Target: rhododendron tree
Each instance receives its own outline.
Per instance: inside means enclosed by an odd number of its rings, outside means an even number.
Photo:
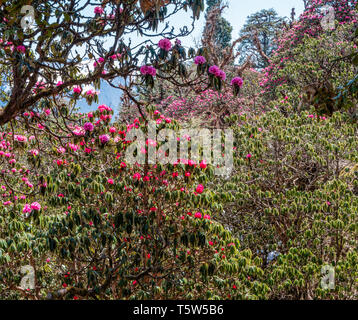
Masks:
[[[205,56],[209,67],[213,67],[217,61],[203,52],[210,52],[205,46],[197,51],[192,48],[185,49],[178,38],[186,36],[192,31],[186,27],[177,32],[164,23],[171,16],[190,7],[193,13],[192,20],[197,20],[204,8],[204,0],[186,1],[164,1],[159,5],[149,2],[145,6],[142,1],[135,0],[127,1],[117,1],[73,3],[65,0],[61,2],[39,1],[34,13],[35,23],[29,28],[21,28],[24,17],[19,16],[12,1],[5,1],[1,8],[0,17],[5,19],[0,28],[0,64],[10,85],[10,92],[0,91],[2,101],[6,101],[5,107],[0,110],[0,124],[5,124],[29,109],[40,108],[53,108],[61,98],[73,103],[84,97],[89,104],[98,102],[98,90],[102,81],[108,82],[110,86],[118,89],[142,112],[142,106],[153,102],[140,100],[136,95],[137,88],[144,85],[151,90],[154,86],[156,79],[162,79],[180,87],[197,87],[221,90],[226,79],[226,73],[222,69],[214,74],[204,69],[202,62],[196,73],[189,75],[187,68],[188,60],[192,61],[196,55]],[[140,43],[134,45],[126,39],[133,33],[146,34],[147,38]],[[225,64],[232,60],[233,46],[224,55]],[[158,42],[149,44],[150,38],[159,36],[163,38]],[[83,13],[88,10],[93,10],[92,16]],[[95,87],[85,90],[85,86],[91,84]],[[111,41],[105,41],[105,37],[111,37]],[[68,12],[62,9],[68,5]],[[77,53],[80,46],[83,53]],[[7,11],[13,13],[6,16]]]
[[[253,69],[247,69],[242,73],[242,77],[234,77],[229,86],[224,87],[220,93],[210,89],[197,94],[186,95],[185,97],[180,97],[174,93],[161,101],[157,108],[162,111],[167,115],[185,122],[192,122],[193,125],[203,124],[207,126],[219,127],[226,126],[225,121],[226,116],[247,114],[249,116],[263,113],[268,108],[262,104],[262,89],[259,84],[263,77],[260,73]]]
[[[331,114],[335,111],[345,107],[333,99],[337,94],[337,89],[353,77],[357,71],[356,66],[348,63],[346,57],[355,51],[356,44],[350,40],[355,31],[352,24],[346,24],[327,34],[322,34],[319,38],[314,38],[307,36],[292,50],[292,56],[283,61],[276,76],[271,79],[285,79],[280,85],[275,88],[275,95],[280,100],[275,100],[275,104],[287,110],[292,106],[298,110],[311,107],[309,105],[314,105],[320,114]],[[278,62],[281,56],[275,56],[272,61]],[[272,82],[266,82],[267,85]]]
[[[315,104],[320,112],[331,114],[333,107],[326,104],[331,104],[336,92],[335,88],[346,83],[355,68],[343,61],[352,51],[356,45],[352,41],[357,20],[357,14],[355,8],[358,2],[343,0],[336,1],[320,0],[313,0],[296,22],[277,39],[277,49],[270,60],[270,64],[265,70],[265,79],[260,83],[266,92],[268,98],[275,100],[277,105],[285,109],[288,101],[297,108],[306,107]],[[334,10],[334,29],[328,31],[324,29],[324,6],[331,6]],[[289,98],[287,93],[293,89],[295,93]],[[308,66],[310,72],[302,72]],[[283,101],[287,95],[287,101]],[[336,106],[337,109],[343,106]]]
[[[164,23],[169,16],[189,8],[195,21],[203,10],[203,1],[150,0],[110,1],[38,1],[33,28],[21,28],[21,18],[13,1],[2,1],[0,7],[0,100],[6,105],[0,112],[0,299],[62,299],[66,300],[101,299],[125,300],[172,299],[221,300],[228,299],[357,299],[358,257],[357,251],[358,201],[358,122],[351,111],[356,109],[357,52],[356,1],[308,1],[301,17],[285,28],[277,39],[277,49],[267,60],[269,66],[264,70],[254,69],[249,58],[242,65],[236,65],[238,54],[234,49],[244,38],[238,38],[219,52],[215,43],[214,24],[223,5],[210,11],[200,48],[186,50],[178,38],[191,32],[185,27],[177,34]],[[123,92],[119,117],[115,119],[113,106],[98,103],[100,84],[104,81]],[[335,29],[329,30],[321,23],[324,16],[321,7],[327,3],[336,9]],[[92,112],[80,113],[75,103],[83,97],[93,106]],[[143,36],[143,42],[135,46],[125,37],[136,31]],[[325,283],[325,272],[334,269],[334,285]],[[189,149],[183,155],[183,144]]]
[[[78,135],[53,140],[45,130],[17,128],[13,129],[24,136],[35,135],[31,141],[16,143],[11,133],[3,132],[1,136],[2,168],[1,185],[4,186],[0,219],[1,273],[1,298],[23,297],[65,299],[74,297],[112,299],[197,298],[216,299],[230,296],[242,299],[264,298],[269,288],[261,282],[263,274],[249,250],[241,252],[239,243],[229,232],[212,219],[222,210],[222,205],[206,185],[213,175],[213,170],[204,160],[199,163],[183,159],[176,165],[143,165],[126,163],[125,152],[132,143],[125,138],[133,128],[145,128],[145,122],[137,119],[128,127],[116,123],[110,127],[104,122],[95,122],[101,111],[91,118],[91,123],[97,123],[92,130],[85,130]],[[22,290],[19,284],[21,276],[18,266],[24,263],[32,266],[36,275],[35,288],[29,291]],[[174,120],[160,123],[157,129],[177,127]],[[35,156],[28,150],[36,148],[40,151]],[[148,111],[156,120],[161,114]],[[26,185],[27,180],[33,182],[31,188]],[[16,164],[9,163],[11,159],[16,159]],[[149,143],[144,151],[148,153]],[[117,126],[117,131],[109,130]],[[240,289],[232,290],[233,285]]]
[[[26,17],[21,16],[18,4],[12,1],[3,1],[0,10],[0,65],[10,85],[10,92],[0,91],[2,102],[7,96],[5,108],[0,109],[0,124],[4,124],[25,111],[45,103],[50,106],[54,103],[51,98],[57,95],[63,95],[73,99],[79,98],[82,92],[91,103],[95,95],[93,91],[83,93],[81,87],[87,84],[94,84],[99,88],[101,79],[109,82],[132,97],[130,83],[126,86],[117,83],[116,78],[126,78],[137,75],[140,67],[139,62],[144,58],[165,72],[179,70],[182,75],[183,63],[176,54],[178,50],[182,61],[186,58],[182,47],[171,51],[171,39],[187,35],[192,31],[185,27],[176,33],[164,24],[168,17],[190,7],[193,21],[199,17],[204,5],[202,0],[188,1],[166,1],[159,5],[151,2],[134,0],[126,1],[97,1],[73,2],[64,0],[62,1],[37,1],[33,14],[34,21],[30,27],[23,28],[23,21]],[[124,40],[129,34],[136,33],[145,33],[150,37],[161,35],[164,39],[159,42],[158,46],[147,46],[148,39],[134,46]],[[111,37],[111,41],[105,41],[105,37]],[[159,45],[159,53],[155,52]],[[80,46],[83,53],[78,52]],[[168,62],[171,57],[170,68]],[[94,12],[88,15],[87,11]]]
[[[268,113],[257,119],[245,117],[230,120],[235,124],[235,170],[229,180],[217,184],[217,193],[224,192],[231,193],[219,218],[235,235],[240,236],[242,248],[254,250],[261,261],[266,277],[266,283],[270,288],[270,299],[357,299],[357,231],[358,182],[357,124],[351,125],[348,116],[336,112],[332,118],[325,118],[313,113],[304,113],[287,117],[276,111]],[[321,286],[321,270],[326,266],[335,267],[336,277],[334,289],[326,290]]]

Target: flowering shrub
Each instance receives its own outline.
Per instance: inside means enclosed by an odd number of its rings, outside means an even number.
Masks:
[[[145,122],[138,119],[126,127],[113,123],[110,127],[99,117],[105,108],[101,106],[87,123],[86,117],[80,120],[85,128],[79,136],[74,134],[53,140],[47,130],[25,129],[21,126],[14,128],[16,133],[28,138],[27,142],[15,143],[12,132],[1,132],[1,174],[2,200],[0,207],[0,289],[0,298],[11,298],[28,297],[64,299],[99,297],[103,299],[154,299],[158,298],[177,299],[225,299],[230,297],[240,299],[265,298],[269,288],[262,283],[263,273],[249,250],[241,251],[239,241],[213,219],[222,209],[220,202],[210,190],[208,184],[213,175],[213,169],[203,161],[199,163],[181,160],[177,165],[135,165],[125,162],[124,153],[132,143],[125,138],[132,128],[145,128]],[[20,288],[19,283],[21,277],[19,266],[24,264],[29,264],[34,268],[36,275],[35,289],[27,291]],[[157,128],[173,128],[177,126],[174,121],[158,122]],[[164,118],[159,112],[154,112],[154,119]],[[148,143],[144,152],[156,144]],[[28,151],[36,148],[38,152],[34,154]],[[28,141],[33,133],[35,138]],[[49,117],[46,126],[52,121]]]
[[[270,298],[277,299],[357,299],[357,253],[356,228],[358,220],[358,183],[357,124],[352,125],[347,116],[336,112],[332,118],[326,118],[307,113],[285,117],[279,112],[270,112],[257,119],[244,117],[233,119],[236,137],[235,154],[236,172],[224,183],[213,183],[218,186],[216,193],[227,192],[231,193],[219,219],[223,223],[236,235],[240,237],[243,249],[251,249],[255,256],[259,257],[265,276],[265,282],[270,288]],[[335,288],[331,290],[324,290],[321,285],[322,276],[321,271],[327,265],[336,268]]]
[[[357,46],[352,41],[357,20],[357,15],[355,9],[356,1],[319,1],[315,0],[300,17],[298,21],[294,23],[292,28],[284,32],[278,40],[278,48],[273,55],[269,65],[265,70],[265,78],[260,82],[266,93],[266,98],[276,101],[273,105],[286,109],[291,106],[297,109],[302,108],[309,108],[311,104],[316,106],[319,112],[330,114],[335,110],[344,106],[333,106],[334,102],[332,100],[336,94],[336,88],[346,83],[355,72],[355,68],[345,62],[344,58],[350,55]],[[321,23],[324,16],[320,9],[325,5],[331,5],[335,10],[336,25],[333,31],[323,31]]]
[[[51,0],[36,2],[36,13],[37,21],[29,28],[23,28],[23,17],[20,13],[21,6],[11,1],[3,2],[0,8],[0,57],[1,83],[4,79],[13,84],[5,90],[0,85],[0,100],[5,103],[5,107],[0,109],[0,125],[5,124],[29,109],[40,104],[45,100],[50,109],[55,106],[58,95],[75,100],[82,96],[86,98],[88,103],[98,103],[98,92],[93,88],[85,91],[83,86],[94,84],[97,90],[104,81],[111,83],[116,78],[131,78],[130,83],[117,88],[130,98],[136,101],[133,95],[129,92],[137,81],[140,69],[139,61],[150,60],[150,65],[155,64],[154,68],[147,70],[146,74],[154,76],[156,69],[180,76],[184,74],[184,62],[193,56],[187,55],[178,38],[190,34],[189,29],[183,29],[176,33],[165,28],[158,33],[158,26],[161,21],[167,23],[168,18],[179,12],[190,9],[192,12],[191,21],[198,19],[204,8],[203,1],[176,1],[174,5],[168,1],[155,2],[147,1],[130,1],[74,3],[69,12],[63,10],[68,4],[67,0]],[[135,45],[127,44],[123,39],[134,33],[146,34],[147,39],[158,35],[164,38],[157,44],[147,45],[147,40]],[[75,54],[76,46],[86,44],[81,55]],[[153,80],[146,76],[144,84],[151,87]],[[52,16],[56,19],[49,24],[45,17]],[[176,39],[174,48],[169,39]],[[103,41],[107,37],[111,37],[111,42]],[[44,41],[47,46],[41,46]]]
[[[210,47],[186,51],[177,36],[164,30],[157,46],[146,45],[148,41],[132,49],[120,40],[127,30],[136,30],[141,34],[158,30],[158,23],[182,9],[192,8],[194,21],[203,9],[204,1],[152,1],[108,2],[100,6],[92,5],[93,15],[83,24],[60,12],[55,17],[68,23],[65,31],[60,23],[45,26],[36,21],[40,38],[47,42],[50,52],[33,52],[35,40],[26,33],[13,37],[19,19],[3,20],[0,26],[0,80],[11,83],[17,95],[7,93],[0,87],[0,100],[7,103],[0,113],[0,299],[348,299],[357,299],[358,257],[357,251],[358,201],[358,131],[356,119],[343,111],[342,97],[335,97],[338,88],[347,83],[351,106],[355,108],[357,68],[355,39],[356,1],[313,1],[297,22],[278,39],[278,48],[264,72],[252,69],[249,58],[242,66],[234,66],[236,55],[233,51],[239,39],[217,55],[208,31],[202,42]],[[177,133],[189,126],[232,129],[234,139],[228,151],[233,153],[233,170],[222,176],[215,176],[217,168],[203,154],[196,160],[175,156],[175,161],[165,165],[151,161],[153,153],[159,161],[171,157],[171,151],[163,151],[168,139],[157,139],[167,128]],[[114,109],[104,104],[88,114],[77,113],[75,104],[78,99],[86,98],[89,104],[98,101],[100,78],[125,92],[120,107],[128,106],[122,120],[113,119]],[[70,27],[84,31],[88,37],[86,53],[93,58],[87,75],[79,71],[78,61],[63,55],[84,38],[74,38]],[[336,29],[323,31],[321,5],[332,4],[336,10]],[[326,289],[322,283],[322,272],[333,266],[335,274],[334,288]],[[97,38],[115,34],[115,47],[107,49],[100,46]],[[29,288],[23,286],[23,266],[32,273],[33,286]],[[181,135],[175,142],[185,142],[193,148],[196,138],[191,133]],[[136,129],[146,134],[153,130],[155,134],[138,146],[140,135]],[[217,148],[227,144],[220,140],[208,150],[215,156]],[[54,7],[43,8],[40,0],[39,11],[50,10],[63,3],[49,1]],[[56,72],[66,68],[66,76],[59,81]],[[126,85],[111,82],[117,77],[126,78]],[[8,0],[1,8],[12,10],[12,5]],[[216,20],[212,11],[206,25]],[[187,35],[184,27],[180,35]],[[118,19],[118,13],[127,19]]]
[[[198,122],[203,123],[208,126],[224,125],[226,117],[233,114],[241,115],[245,114],[250,117],[255,114],[260,114],[265,111],[266,106],[262,105],[262,88],[258,85],[263,76],[258,72],[252,69],[247,69],[243,74],[243,79],[240,77],[234,77],[232,83],[233,89],[225,86],[220,93],[210,89],[203,91],[199,94],[189,94],[184,97],[177,97],[175,91],[165,99],[163,99],[158,107],[161,110],[167,115],[183,122],[183,123],[194,120]]]

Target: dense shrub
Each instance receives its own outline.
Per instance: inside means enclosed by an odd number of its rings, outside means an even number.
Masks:
[[[236,126],[236,172],[226,183],[218,188],[217,192],[230,192],[234,200],[228,201],[219,219],[240,239],[243,248],[252,250],[261,260],[267,283],[271,289],[270,298],[300,299],[321,298],[357,298],[357,264],[358,182],[357,124],[352,125],[346,116],[337,113],[331,118],[318,117],[307,113],[287,118],[278,112],[271,112],[259,118],[247,121],[243,117]],[[321,289],[321,268],[326,265],[336,266],[336,290],[326,291]]]
[[[282,84],[276,87],[275,94],[279,100],[274,101],[277,105],[288,110],[292,104],[296,110],[306,109],[315,104],[316,110],[322,114],[331,114],[335,111],[344,107],[336,104],[334,98],[337,94],[337,89],[344,84],[356,74],[357,68],[351,64],[347,63],[345,58],[355,51],[356,46],[351,39],[355,31],[352,25],[346,24],[338,28],[330,34],[324,34],[316,38],[305,36],[301,43],[291,50],[292,55],[288,58],[283,58],[279,55],[272,58],[273,62],[280,66],[273,80],[285,79]]]
[[[333,109],[344,109],[344,105],[336,103],[333,99],[337,94],[337,88],[348,82],[355,73],[357,69],[345,60],[353,52],[357,45],[353,41],[356,28],[357,18],[355,9],[356,1],[314,1],[293,25],[289,30],[285,30],[277,40],[278,48],[271,58],[270,64],[265,70],[265,79],[260,83],[266,92],[265,97],[276,102],[272,105],[287,109],[287,103],[297,109],[309,109],[310,105],[315,105],[318,111],[325,114],[332,114]],[[333,30],[323,30],[321,25],[323,17],[322,9],[323,5],[331,5],[335,10],[335,26]]]
[[[250,59],[241,66],[235,66],[234,44],[218,54],[208,35],[202,48],[185,50],[173,33],[162,31],[158,46],[137,46],[134,53],[122,42],[95,58],[94,71],[82,75],[68,49],[64,64],[72,68],[62,81],[56,82],[52,65],[41,65],[49,76],[46,83],[37,81],[41,70],[32,78],[31,67],[34,57],[32,38],[16,29],[20,19],[2,20],[0,27],[4,34],[0,39],[0,100],[7,105],[0,110],[0,285],[0,299],[358,299],[358,124],[351,111],[356,108],[357,53],[355,1],[313,0],[299,19],[279,37],[276,49],[264,73],[250,68]],[[127,27],[128,33],[158,30],[156,15],[162,20],[187,7],[186,1],[161,2],[153,8],[153,1],[110,2],[94,8],[93,17],[79,17],[83,29],[90,34],[88,54],[92,54],[99,45],[97,39]],[[234,169],[223,176],[215,175],[217,167],[204,159],[187,159],[177,155],[173,164],[147,161],[152,153],[160,159],[172,154],[165,148],[167,142],[154,139],[162,129],[170,129],[177,133],[188,128],[195,130],[177,138],[193,146],[196,142],[195,131],[200,128],[232,129]],[[101,78],[123,91],[120,120],[113,120],[113,109],[103,104],[88,114],[76,113],[75,104],[80,97],[96,103]],[[336,9],[336,25],[334,30],[323,30],[321,8],[326,3]],[[129,18],[111,26],[105,10],[110,9]],[[333,267],[335,276],[334,287],[328,288],[322,285],[327,269]],[[195,20],[203,9],[203,0],[188,1]],[[61,48],[42,51],[41,60],[55,57],[55,65]],[[62,26],[38,24],[38,33],[56,29],[62,34]],[[150,123],[154,133],[139,146],[140,135],[132,133],[139,128],[145,135],[151,130]],[[53,9],[40,0],[39,12],[51,14]],[[58,42],[55,32],[42,36],[49,44]],[[119,76],[131,79],[126,85],[111,82]],[[221,155],[214,152],[225,143],[220,141],[209,150],[220,160]],[[0,8],[13,9],[13,3],[6,0]],[[22,282],[27,279],[33,282],[34,288],[26,288]],[[72,18],[59,11],[57,20]],[[93,90],[83,86],[89,82],[94,85]],[[77,41],[66,37],[72,47]],[[128,152],[136,160],[128,161]],[[171,14],[166,8],[174,4]]]
[[[101,106],[90,122],[74,130],[77,136],[54,141],[46,130],[35,131],[36,135],[31,137],[31,129],[25,130],[22,126],[14,128],[14,132],[3,132],[1,146],[2,177],[0,181],[3,194],[0,223],[1,298],[37,297],[72,298],[159,299],[163,298],[172,299],[215,299],[232,297],[243,299],[264,298],[268,289],[261,281],[263,274],[250,250],[240,251],[239,241],[213,219],[223,210],[219,200],[206,186],[213,175],[212,167],[202,168],[197,165],[181,163],[176,166],[132,166],[123,162],[124,152],[132,144],[126,140],[126,133],[136,127],[144,127],[145,123],[138,120],[126,128],[110,127],[102,122],[96,124],[95,117],[111,113],[111,109]],[[19,267],[27,264],[34,268],[36,276],[36,290],[27,292],[18,288],[21,276]],[[176,123],[156,113],[155,118],[159,129],[164,127],[175,128]],[[204,186],[204,190],[196,191],[198,185]]]

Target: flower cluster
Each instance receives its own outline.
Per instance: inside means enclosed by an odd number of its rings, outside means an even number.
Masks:
[[[215,76],[223,81],[227,80],[226,79],[226,73],[217,66],[215,65],[209,67],[209,73]]]
[[[31,213],[32,210],[37,211],[41,210],[41,206],[38,202],[35,202],[31,203],[31,205],[27,204],[25,204],[23,209],[22,212],[25,213]]]
[[[100,15],[104,13],[104,9],[101,7],[98,6],[94,8],[94,13]]]
[[[243,79],[240,77],[236,77],[232,79],[231,84],[233,86],[237,86],[241,88],[243,84]]]
[[[102,144],[106,144],[110,139],[109,135],[105,134],[100,136],[99,135],[99,139]]]
[[[158,44],[159,47],[163,50],[169,52],[172,47],[171,41],[169,39],[165,38],[165,39],[160,40]]]
[[[77,86],[73,88],[73,92],[76,94],[81,94],[82,90],[83,89],[79,86]]]
[[[140,71],[142,75],[150,75],[154,77],[155,76],[156,76],[157,71],[155,67],[145,65],[140,68]]]
[[[94,129],[94,125],[90,122],[86,122],[88,123],[85,123],[83,127],[85,131],[90,132],[92,132]]]
[[[205,57],[201,56],[197,56],[196,58],[195,56],[194,63],[197,65],[202,65],[206,63],[206,61]]]
[[[26,52],[26,48],[24,46],[20,45],[21,46],[17,46],[17,48],[16,48],[18,52],[25,53]]]

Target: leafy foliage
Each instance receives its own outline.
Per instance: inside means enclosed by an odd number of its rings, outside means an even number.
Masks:
[[[31,1],[38,9],[34,30],[23,31],[17,12],[25,2],[2,1],[0,8],[0,97],[5,106],[0,112],[0,299],[358,299],[358,138],[357,107],[357,22],[356,1],[309,1],[302,16],[275,39],[274,33],[281,22],[273,10],[263,11],[252,16],[242,32],[247,34],[255,25],[262,45],[251,46],[257,39],[244,36],[231,44],[230,26],[220,24],[220,34],[207,33],[202,48],[185,50],[178,37],[191,33],[186,27],[177,34],[160,23],[173,14],[190,9],[195,21],[204,9],[203,0],[185,1],[114,1],[80,2],[94,14],[85,13],[76,1]],[[215,176],[216,165],[208,164],[205,158],[193,160],[176,157],[172,164],[148,161],[150,153],[162,160],[167,157],[166,142],[155,139],[161,130],[170,129],[193,147],[195,138],[182,132],[189,127],[199,128],[232,129],[234,169],[229,176]],[[97,104],[101,80],[124,92],[120,119],[114,120],[112,107],[103,105],[86,114],[79,113],[74,105],[84,96],[89,104]],[[248,50],[264,50],[267,65],[264,70],[251,68],[250,58],[237,67],[233,50],[241,40]],[[323,30],[321,7],[326,3],[336,9],[336,27],[332,30]],[[136,31],[149,37],[137,47],[122,38]],[[322,283],[326,267],[333,267],[335,275],[334,287],[326,288]],[[221,1],[207,1],[211,13],[214,20],[222,9]],[[93,59],[93,66],[83,73],[84,56],[75,53],[75,46],[83,47],[85,59]],[[24,271],[33,271],[33,286],[30,290],[23,287]],[[151,123],[154,139],[147,137],[142,146],[136,128],[149,135]],[[162,37],[157,45],[149,44],[156,31]],[[215,53],[218,43],[223,46],[225,50]],[[128,162],[128,152],[137,160]],[[114,40],[108,48],[107,36]]]
[[[236,173],[216,191],[231,192],[233,200],[227,202],[219,219],[236,235],[241,238],[242,248],[252,250],[261,260],[267,285],[271,288],[270,298],[279,299],[311,299],[315,298],[346,299],[357,299],[357,229],[358,183],[357,124],[352,125],[347,115],[343,116],[336,112],[332,118],[319,117],[306,113],[287,118],[279,112],[271,112],[258,119],[242,117],[236,127]],[[321,283],[321,269],[326,265],[336,266],[336,276],[335,289],[330,291],[322,290]]]

